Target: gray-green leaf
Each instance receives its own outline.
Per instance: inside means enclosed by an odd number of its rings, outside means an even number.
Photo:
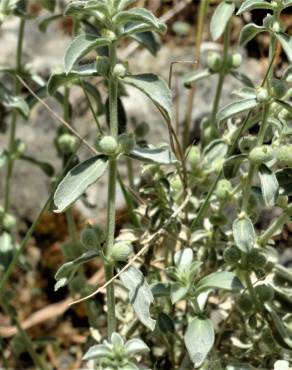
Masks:
[[[290,63],[292,62],[292,37],[289,35],[285,33],[276,33],[275,35],[280,43],[283,49],[287,56]]]
[[[153,74],[141,74],[137,75],[128,75],[121,79],[121,82],[135,87],[141,91],[150,98],[157,107],[169,121],[171,121],[172,103],[172,94],[165,81]]]
[[[153,147],[145,148],[141,147],[141,148],[136,147],[129,155],[129,157],[148,163],[158,164],[163,165],[170,165],[179,163],[175,156],[170,150],[168,146],[163,146],[165,147]]]
[[[235,242],[235,243],[239,249],[245,253],[249,252],[253,247],[255,243],[256,239],[256,236],[253,225],[251,221],[248,217],[244,217],[246,218],[237,218],[233,223],[233,235]]]
[[[199,281],[196,287],[196,292],[200,293],[211,288],[217,288],[227,290],[238,290],[243,288],[243,286],[240,281],[238,277],[232,272],[228,272],[225,271],[221,272],[217,272],[210,274],[203,278]]]
[[[279,189],[279,185],[277,179],[275,175],[266,165],[262,164],[259,168],[259,176],[261,184],[262,195],[266,206],[270,208],[274,206],[276,201]]]
[[[211,320],[196,317],[189,324],[184,338],[187,349],[190,357],[195,366],[195,367],[199,367],[204,361],[213,346],[215,338],[214,329]]]
[[[54,195],[54,202],[57,207],[56,212],[60,213],[70,206],[73,203],[83,194],[88,187],[99,179],[105,171],[108,165],[108,161],[107,157],[103,156],[95,156],[79,164],[69,171],[68,173],[58,186],[56,191]]]
[[[209,69],[205,68],[207,69],[193,71],[187,74],[183,79],[183,83],[186,88],[190,88],[192,83],[195,83],[199,81],[212,75],[212,73]]]
[[[81,59],[85,55],[92,50],[98,47],[109,45],[111,41],[105,38],[99,38],[95,35],[87,34],[82,34],[78,36],[71,42],[66,50],[64,60],[65,72],[68,73],[71,71],[75,63]]]
[[[217,114],[216,118],[219,124],[222,121],[232,117],[245,111],[255,108],[258,104],[257,100],[255,98],[252,98],[248,99],[244,99],[237,101],[231,103],[219,110]]]
[[[247,0],[243,2],[239,9],[237,13],[237,15],[239,15],[245,12],[250,11],[254,9],[266,9],[264,10],[271,9],[271,10],[273,9],[272,4],[264,0]]]
[[[129,290],[129,299],[140,321],[147,327],[151,330],[154,330],[155,325],[156,321],[151,318],[149,309],[151,304],[154,300],[151,290],[146,280],[141,271],[133,266],[129,266],[129,268],[120,275],[120,278],[125,287]]]
[[[235,9],[235,4],[224,1],[221,1],[221,2],[217,7],[212,17],[211,22],[211,34],[214,41],[218,39],[223,33]]]
[[[267,30],[265,27],[256,25],[256,24],[251,23],[253,24],[248,24],[242,28],[240,35],[240,45],[243,45],[247,43],[253,39],[256,35]]]

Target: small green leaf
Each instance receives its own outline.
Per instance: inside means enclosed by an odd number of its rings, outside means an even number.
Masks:
[[[225,271],[221,272],[216,272],[208,275],[200,280],[196,286],[196,293],[200,293],[211,288],[217,288],[227,290],[239,290],[243,288],[243,286],[238,278],[233,272],[228,272]]]
[[[136,2],[138,0],[115,0],[116,6],[119,11],[124,9],[128,7],[130,5]]]
[[[241,15],[242,13],[256,9],[262,9],[269,10],[267,9],[273,10],[272,4],[264,0],[247,0],[243,2],[239,9],[237,13],[237,15]]]
[[[292,6],[292,0],[282,0],[282,9],[284,9],[288,7]]]
[[[235,70],[231,70],[230,73],[234,78],[242,83],[248,87],[254,88],[254,84],[253,83],[249,78],[249,77],[242,73]]]
[[[228,150],[228,145],[224,141],[220,139],[216,139],[206,146],[203,153],[205,159],[208,164],[212,167],[215,161],[219,159],[223,159],[226,155]]]
[[[140,321],[147,327],[151,330],[154,330],[155,325],[156,321],[151,318],[149,309],[151,304],[154,300],[151,290],[146,280],[141,271],[133,266],[128,266],[130,267],[119,276],[123,284],[129,291],[129,299]]]
[[[10,108],[14,108],[18,110],[25,118],[27,118],[29,114],[29,108],[26,102],[23,98],[18,96],[14,96],[1,82],[0,84],[0,100],[2,104],[6,107]]]
[[[64,60],[65,72],[68,73],[71,71],[75,63],[81,59],[85,55],[95,48],[107,45],[109,45],[111,41],[105,38],[99,38],[95,35],[87,34],[82,34],[78,36],[71,42],[66,50]]]
[[[191,265],[193,261],[193,252],[191,248],[184,248],[184,249],[177,251],[174,256],[174,262],[176,267],[179,271],[183,271],[188,269]]]
[[[105,358],[110,356],[111,354],[111,350],[107,345],[103,344],[97,344],[99,345],[94,345],[89,348],[83,357],[83,360],[86,361],[92,360],[100,358]]]
[[[215,41],[222,35],[226,28],[227,24],[231,18],[235,9],[235,5],[232,1],[232,3],[224,1],[221,1],[221,2],[217,7],[212,17],[211,22],[211,34],[214,41]]]
[[[36,159],[36,158],[24,155],[23,154],[20,158],[20,159],[31,163],[35,165],[41,169],[47,176],[51,177],[53,176],[55,171],[53,166],[49,163]]]
[[[291,36],[287,34],[282,32],[283,33],[276,33],[275,35],[278,40],[280,43],[284,51],[285,52],[290,63],[292,62],[292,38]]]
[[[226,159],[223,166],[223,173],[225,178],[228,179],[234,178],[234,177],[238,175],[238,171],[241,164],[243,160],[247,158],[247,155],[243,154],[236,154],[238,155],[231,156]]]
[[[171,121],[172,109],[172,94],[165,81],[153,74],[141,74],[137,75],[128,75],[121,79],[121,82],[135,87],[141,91],[152,100],[157,107],[169,121]]]
[[[166,25],[158,20],[150,11],[144,8],[133,8],[127,11],[121,11],[116,14],[113,18],[113,22],[118,25],[124,25],[130,23],[144,23],[150,26],[151,26],[152,30],[154,30],[161,33],[165,33],[167,29]]]
[[[190,283],[185,285],[183,285],[179,283],[172,283],[171,286],[170,296],[172,304],[174,304],[179,301],[183,299],[187,294],[191,286]]]
[[[281,78],[284,78],[282,79],[288,82],[292,82],[292,65],[290,65],[290,67],[289,65],[285,71],[284,70],[283,77]]]
[[[147,148],[142,147],[140,148],[136,147],[129,155],[129,157],[142,161],[146,163],[150,163],[164,165],[171,165],[176,164],[179,162],[178,161],[172,152],[170,151],[168,146],[164,146],[162,147],[151,147]]]
[[[235,242],[235,243],[240,250],[245,253],[249,252],[254,246],[256,240],[256,236],[253,225],[251,221],[248,217],[244,217],[246,218],[237,218],[233,223],[233,235]]]
[[[266,206],[270,208],[274,206],[276,201],[279,190],[279,186],[276,175],[265,165],[263,163],[259,168],[259,179],[260,177],[262,195]]]
[[[54,15],[46,17],[43,19],[41,21],[38,26],[39,30],[44,33],[48,30],[47,29],[51,23],[64,17],[63,16],[62,14],[56,14],[58,15]]]
[[[60,213],[70,206],[73,203],[85,192],[88,187],[99,179],[103,174],[107,168],[108,164],[108,159],[104,156],[95,156],[79,164],[69,171],[68,173],[58,186],[56,191],[54,195],[54,201],[57,208],[56,212]]]
[[[5,165],[7,158],[7,152],[5,150],[1,150],[0,153],[0,168],[1,168]]]
[[[237,115],[248,110],[255,108],[258,104],[257,100],[254,98],[247,98],[249,99],[244,99],[237,101],[231,103],[221,109],[217,114],[216,119],[219,123],[222,121]]]
[[[86,16],[88,17],[93,16],[96,20],[102,24],[105,24],[110,15],[109,12],[109,8],[107,4],[101,1],[98,2],[94,1],[86,1],[74,0],[76,1],[71,1],[66,7],[64,13],[64,15],[74,17]]]
[[[192,83],[195,83],[199,81],[212,75],[213,73],[208,69],[205,69],[201,70],[193,71],[187,74],[183,79],[183,83],[186,88],[190,88]]]
[[[149,31],[145,31],[147,32],[142,32],[135,34],[131,35],[131,38],[138,42],[141,45],[147,49],[152,55],[156,56],[158,51],[159,51],[161,44],[159,38],[155,36],[153,32]]]
[[[248,24],[242,28],[240,35],[240,41],[239,39],[240,45],[243,45],[247,43],[253,39],[258,34],[262,32],[268,31],[265,27],[256,25],[256,24],[251,23],[253,24]]]
[[[196,368],[197,367],[201,366],[213,346],[215,338],[214,329],[211,320],[196,317],[189,323],[184,339],[185,343],[190,357]]]
[[[70,71],[72,72],[66,73],[64,72],[60,73],[52,74],[48,82],[48,91],[49,95],[53,95],[57,90],[59,87],[63,86],[67,86],[68,84],[72,84],[76,82],[79,83],[79,78],[81,78],[98,75],[96,65],[96,63],[92,63],[79,66],[78,66]]]

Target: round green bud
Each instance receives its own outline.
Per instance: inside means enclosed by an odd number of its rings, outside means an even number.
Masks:
[[[103,229],[104,228],[102,228],[97,224],[92,224],[94,225],[90,225],[90,228],[95,231],[95,233],[98,239],[98,241],[100,244],[104,242],[106,239],[106,235]]]
[[[189,23],[181,21],[177,21],[173,23],[172,28],[173,32],[177,35],[183,37],[187,36],[190,32],[190,27]]]
[[[180,179],[179,175],[175,175],[171,177],[170,182],[169,180],[171,190],[174,195],[176,195],[180,194],[183,190],[183,184],[181,178]]]
[[[274,23],[273,21],[272,28],[271,26],[273,32],[278,33],[282,31],[282,26],[280,22],[276,21]]]
[[[115,243],[110,251],[109,255],[109,259],[114,262],[123,262],[127,261],[128,258],[131,253],[133,253],[133,248],[130,242],[126,241],[120,241]]]
[[[215,190],[215,194],[219,200],[226,200],[230,198],[230,194],[232,190],[232,185],[229,181],[225,179],[221,179],[218,183],[216,188]]]
[[[271,285],[262,284],[256,286],[255,289],[256,294],[257,294],[260,301],[263,302],[271,301],[274,297],[274,290]]]
[[[87,250],[97,249],[100,245],[100,242],[98,236],[95,231],[94,229],[89,227],[85,229],[81,232],[80,239],[82,246]]]
[[[282,145],[276,152],[276,157],[278,162],[283,165],[291,166],[292,164],[292,145]]]
[[[118,140],[119,148],[121,153],[128,154],[133,150],[136,144],[135,138],[133,134],[128,134],[124,133],[124,134],[119,135]]]
[[[115,138],[111,136],[104,136],[102,137],[97,139],[96,147],[99,152],[108,156],[115,156],[118,152],[118,144]]]
[[[235,53],[231,55],[229,55],[228,59],[228,63],[231,68],[239,68],[242,62],[242,57],[240,53]]]
[[[220,214],[212,214],[210,217],[210,222],[214,225],[221,226],[225,225],[228,221],[226,217],[224,215]]]
[[[128,71],[125,65],[121,63],[117,63],[114,67],[112,73],[114,77],[120,78],[124,77],[127,73]]]
[[[257,89],[256,94],[256,98],[258,102],[263,103],[269,101],[270,98],[268,90],[265,88],[261,87]]]
[[[57,139],[57,146],[61,153],[67,155],[72,153],[77,147],[78,143],[78,139],[74,136],[70,134],[61,134]]]
[[[25,153],[27,148],[27,146],[22,140],[18,139],[17,139],[15,143],[15,154],[19,157]]]
[[[221,57],[219,53],[215,52],[209,52],[207,59],[207,64],[210,71],[215,72],[215,73],[220,71],[223,65],[223,62]]]
[[[241,254],[237,247],[232,246],[225,249],[223,254],[223,258],[226,264],[233,266],[237,265],[240,260],[241,256]]]
[[[267,264],[267,260],[266,256],[262,253],[261,253],[259,249],[255,249],[254,247],[248,255],[248,262],[251,267],[255,269],[260,269],[264,268]]]
[[[239,298],[238,303],[240,310],[241,310],[246,313],[250,313],[253,309],[253,303],[251,297],[247,294],[242,294]]]
[[[242,153],[248,153],[256,146],[257,142],[257,137],[252,135],[249,135],[242,137],[239,142],[239,147]]]
[[[273,151],[272,147],[267,145],[262,145],[264,146],[255,147],[254,150],[253,148],[249,154],[249,158],[250,162],[256,165],[261,165],[259,164],[265,163],[273,159]]]
[[[278,1],[273,0],[271,3],[271,6],[275,9],[277,9],[279,5]]]
[[[148,134],[149,130],[149,125],[147,123],[143,122],[140,123],[136,125],[138,126],[136,126],[134,131],[136,136],[140,137],[144,137]]]
[[[279,195],[277,199],[277,206],[284,208],[288,205],[289,199],[289,197],[285,195]]]
[[[201,162],[201,157],[200,148],[196,146],[193,146],[189,149],[187,149],[187,156],[186,160],[189,165],[190,165],[192,169],[194,169],[198,168]]]
[[[275,114],[275,116],[279,114],[282,109],[282,106],[276,102],[272,102],[271,106],[270,107],[270,111],[274,116]]]
[[[116,38],[116,34],[112,31],[108,29],[102,29],[100,33],[101,33],[101,37],[106,38],[112,41],[114,41]]]
[[[9,231],[16,225],[16,218],[12,215],[7,213],[3,215],[2,224],[4,230]]]
[[[274,98],[275,97],[277,99],[281,99],[287,92],[287,87],[285,83],[283,81],[274,79],[271,82],[271,92]]]

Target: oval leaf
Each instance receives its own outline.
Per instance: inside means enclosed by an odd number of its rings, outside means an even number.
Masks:
[[[85,191],[88,187],[100,178],[105,171],[108,165],[108,161],[107,157],[103,156],[95,156],[79,164],[72,169],[68,173],[58,186],[54,195],[54,202],[57,207],[56,213],[59,213],[63,211],[67,208],[79,198]]]
[[[201,292],[207,290],[211,288],[217,288],[227,290],[239,290],[243,288],[243,284],[242,286],[240,279],[232,272],[228,272],[224,271],[222,272],[218,272],[210,274],[207,276],[201,279],[196,287],[196,292]]]
[[[141,271],[133,266],[128,266],[130,267],[119,276],[123,284],[129,291],[129,299],[140,321],[147,327],[151,330],[154,330],[155,325],[156,321],[151,318],[149,309],[151,304],[154,300],[151,290],[146,280]]]
[[[190,88],[192,83],[198,82],[199,81],[212,75],[212,72],[208,69],[204,69],[202,70],[192,71],[185,76],[183,80],[183,83],[185,87]]]
[[[219,123],[224,120],[225,120],[245,111],[252,109],[258,105],[258,101],[254,98],[250,98],[252,99],[245,99],[233,102],[222,108],[217,114],[216,118],[218,122]]]
[[[172,103],[172,94],[165,81],[153,74],[141,74],[137,75],[129,75],[120,80],[124,83],[135,87],[141,91],[150,98],[157,107],[169,121],[171,121]]]
[[[248,217],[244,218],[237,218],[233,223],[233,235],[235,242],[237,246],[242,252],[246,253],[250,251],[253,247],[255,243],[256,239],[256,236],[253,225],[251,221]]]
[[[211,34],[214,41],[218,39],[223,33],[235,9],[235,5],[236,4],[223,1],[217,6],[217,7],[212,17],[211,22]]]
[[[98,47],[102,46],[109,45],[111,41],[105,38],[99,38],[95,35],[87,34],[81,34],[74,39],[69,45],[65,53],[64,62],[65,72],[68,73],[71,71],[75,63],[81,59],[85,55],[92,50]]]
[[[279,189],[279,186],[276,175],[265,165],[263,163],[259,168],[259,175],[261,186],[262,195],[266,206],[270,208],[274,206],[276,201]]]
[[[251,23],[253,24],[248,24],[242,28],[240,35],[240,41],[239,39],[240,45],[243,45],[247,43],[253,39],[258,34],[267,30],[265,27],[256,25],[256,24]]]
[[[275,34],[283,49],[286,54],[288,59],[291,64],[292,60],[292,37],[289,35],[285,33],[277,33]]]
[[[196,318],[189,323],[184,339],[189,355],[196,368],[199,367],[204,361],[213,346],[215,338],[214,330],[212,322],[208,319]]]
[[[168,147],[162,147],[154,148],[156,147],[146,148],[140,148],[136,147],[129,155],[129,157],[148,163],[149,163],[164,165],[178,164],[178,161],[174,155],[169,149]]]
[[[245,12],[250,11],[254,9],[273,9],[272,4],[264,0],[247,0],[243,2],[243,3],[240,7],[237,13],[237,15],[240,15]]]

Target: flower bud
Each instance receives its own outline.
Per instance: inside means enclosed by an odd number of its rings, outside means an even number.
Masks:
[[[133,248],[130,242],[126,241],[119,241],[115,243],[110,251],[109,256],[109,260],[116,262],[126,262],[129,256],[133,251]]]
[[[78,143],[78,139],[74,136],[70,134],[61,134],[57,139],[57,147],[62,154],[68,155],[72,153],[76,150]]]
[[[253,309],[253,303],[251,297],[247,294],[242,294],[239,298],[238,303],[239,307],[242,311],[246,313],[250,313]]]
[[[230,194],[232,190],[232,185],[229,181],[225,179],[221,179],[218,183],[215,192],[216,197],[221,200],[226,200],[230,198]]]
[[[124,154],[129,154],[134,148],[136,144],[135,138],[133,134],[128,134],[124,133],[124,134],[119,135],[118,139],[119,149],[120,149],[119,151]]]
[[[221,56],[216,52],[210,52],[208,55],[207,59],[208,69],[209,67],[210,71],[215,72],[215,73],[220,71],[221,69],[223,64]]]
[[[248,135],[243,137],[242,137],[239,142],[239,147],[242,153],[248,153],[256,146],[257,142],[257,138],[256,136]]]
[[[283,208],[287,206],[289,201],[289,197],[285,195],[279,195],[277,199],[277,206],[278,206]]]
[[[102,137],[97,139],[96,148],[99,152],[108,156],[114,156],[117,154],[118,150],[118,144],[115,138],[111,136],[104,136]]]
[[[280,164],[288,166],[292,166],[292,145],[282,145],[276,152],[276,156],[277,160]]]
[[[241,54],[237,53],[235,53],[233,54],[228,56],[228,65],[232,68],[239,68],[242,62],[242,58]]]
[[[105,234],[103,230],[97,225],[90,225],[81,232],[80,238],[81,244],[87,249],[85,250],[90,250],[95,249],[99,247],[101,243],[105,241]]]
[[[265,163],[273,159],[273,150],[270,146],[266,145],[262,145],[264,146],[255,147],[254,150],[253,148],[249,154],[249,158],[250,162],[256,165],[261,165],[259,164]]]
[[[256,98],[258,102],[263,103],[269,101],[270,97],[267,89],[262,87],[261,87],[257,89],[256,94]]]
[[[189,165],[190,165],[192,169],[194,169],[198,168],[201,162],[201,155],[199,147],[195,146],[192,146],[191,148],[187,150],[187,156],[186,160]]]
[[[10,231],[16,224],[16,219],[13,215],[6,213],[3,216],[2,223],[3,229],[7,231]]]
[[[257,294],[260,301],[263,302],[271,301],[274,297],[274,290],[271,285],[262,284],[256,286],[255,289],[256,294]]]
[[[252,249],[247,258],[248,258],[248,263],[252,268],[256,269],[260,269],[264,268],[267,264],[267,259],[265,255],[258,250],[260,249]]]
[[[17,139],[14,146],[14,150],[17,157],[20,157],[21,156],[26,152],[27,146],[22,140],[18,139]]]
[[[101,33],[101,37],[106,38],[112,41],[114,41],[116,38],[116,34],[112,31],[108,29],[102,29],[100,33]]]
[[[127,74],[128,70],[126,66],[122,63],[117,63],[114,67],[112,71],[113,76],[117,78],[121,78],[125,76]]]
[[[279,99],[280,99],[286,94],[288,89],[286,85],[283,81],[275,79],[274,78],[271,82],[271,92],[274,98]]]
[[[224,251],[223,256],[225,263],[231,266],[237,265],[239,263],[241,256],[241,254],[237,247],[232,246],[227,248]]]

